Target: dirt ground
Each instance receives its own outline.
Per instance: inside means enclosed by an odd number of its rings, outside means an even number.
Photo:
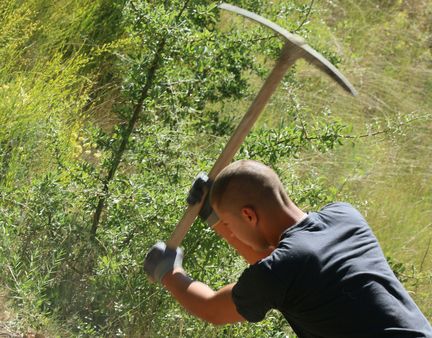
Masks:
[[[17,333],[14,329],[16,325],[16,321],[17,319],[15,314],[8,308],[7,303],[7,298],[4,294],[0,293],[0,338],[42,338],[44,336],[31,333]]]
[[[12,332],[11,329],[11,324],[12,316],[11,312],[8,311],[7,306],[6,299],[4,295],[0,293],[0,337],[3,338],[9,338],[24,337],[22,336]]]
[[[18,329],[19,325],[19,319],[17,315],[11,308],[8,304],[8,298],[4,292],[0,291],[0,338],[47,338],[50,336],[40,333],[35,333],[30,330],[24,333]]]

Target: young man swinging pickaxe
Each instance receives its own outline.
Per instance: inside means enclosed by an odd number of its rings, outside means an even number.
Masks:
[[[208,286],[190,278],[182,268],[183,252],[178,247],[191,222],[203,208],[208,185],[202,178],[193,187],[191,205],[167,244],[160,242],[153,246],[146,257],[144,267],[151,280],[161,282],[185,309],[198,317],[215,324],[235,323],[247,320],[253,322],[261,321],[269,309],[277,309],[282,313],[299,337],[362,337],[366,338],[383,337],[432,337],[432,328],[391,270],[376,239],[364,218],[351,205],[344,203],[334,203],[326,206],[319,211],[306,214],[291,201],[280,180],[273,170],[261,163],[253,161],[238,161],[228,165],[255,120],[288,67],[299,57],[305,58],[330,74],[346,89],[354,93],[353,87],[330,64],[302,41],[261,17],[233,6],[222,4],[222,8],[244,15],[277,31],[287,39],[287,43],[275,68],[254,102],[209,175],[212,184],[209,202],[217,217],[205,215],[215,230],[233,246],[251,265],[243,272],[238,281],[215,291]]]

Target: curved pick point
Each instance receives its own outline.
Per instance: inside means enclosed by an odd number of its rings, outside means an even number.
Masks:
[[[358,94],[352,85],[341,72],[322,55],[307,44],[306,43],[303,38],[295,34],[290,33],[285,29],[261,16],[233,5],[223,3],[218,6],[219,8],[233,12],[248,18],[269,28],[280,35],[289,43],[294,47],[301,49],[301,56],[307,61],[326,73],[334,80],[345,90],[354,96]]]
[[[308,45],[304,45],[303,48],[306,52],[303,56],[304,59],[315,66],[323,71],[327,74],[333,79],[344,89],[354,96],[356,96],[357,92],[350,82],[346,78],[336,67],[321,54]]]

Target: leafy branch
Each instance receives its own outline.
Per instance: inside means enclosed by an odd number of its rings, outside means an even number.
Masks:
[[[148,97],[150,88],[152,87],[158,67],[160,66],[161,60],[165,46],[168,37],[166,33],[162,38],[159,43],[147,73],[146,82],[142,88],[139,98],[133,110],[133,114],[129,120],[126,129],[123,131],[120,145],[117,150],[112,153],[111,166],[106,177],[103,181],[102,195],[99,198],[95,212],[94,212],[92,225],[90,233],[92,241],[95,239],[101,216],[109,190],[109,185],[113,178],[117,170],[128,144],[130,136],[134,130],[140,115],[144,108],[144,102]],[[179,20],[188,6],[190,0],[186,0],[175,21]]]

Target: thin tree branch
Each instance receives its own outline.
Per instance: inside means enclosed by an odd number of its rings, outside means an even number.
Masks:
[[[391,127],[390,127],[370,133],[368,133],[357,135],[335,135],[338,137],[342,139],[357,139],[369,137],[372,137],[391,132],[394,129]],[[319,140],[322,137],[318,136],[307,136],[307,132],[306,128],[303,123],[303,120],[301,120],[302,126],[302,133],[305,135],[304,140],[309,141]],[[399,123],[399,126],[403,126],[412,122],[420,119],[422,117],[416,117],[409,120],[404,123]],[[287,142],[286,138],[281,140],[275,143],[277,145],[282,144]]]
[[[432,240],[432,236],[429,240],[428,245],[422,259],[419,270],[421,271],[419,272],[422,272],[424,263],[429,251],[431,244]]]
[[[129,141],[129,138],[134,129],[140,115],[144,107],[144,102],[148,95],[148,92],[153,83],[157,70],[160,64],[161,57],[168,37],[165,35],[159,44],[148,72],[146,82],[141,91],[140,97],[133,110],[133,113],[124,132],[122,134],[122,139],[119,147],[117,151],[113,153],[110,170],[109,170],[108,174],[103,181],[102,195],[99,199],[93,218],[92,226],[90,232],[91,239],[94,241],[96,237],[96,233],[100,222],[101,217],[109,191],[109,184],[113,178],[117,170],[125,151]],[[181,17],[189,4],[190,0],[187,0],[174,21],[178,21]]]
[[[295,32],[299,31],[302,27],[304,25],[305,25],[308,20],[311,13],[312,8],[315,0],[311,0],[311,2],[309,6],[308,11],[303,20],[299,25],[294,31]]]
[[[109,191],[109,184],[114,176],[125,151],[131,134],[133,130],[140,114],[143,109],[145,99],[147,98],[148,92],[153,82],[161,57],[166,41],[165,37],[160,43],[148,72],[146,83],[142,89],[139,99],[133,111],[133,113],[123,134],[121,143],[117,151],[113,155],[111,163],[112,164],[107,176],[103,182],[103,193],[99,200],[93,217],[93,221],[91,231],[91,239],[95,238],[100,219],[105,203],[107,195]]]

